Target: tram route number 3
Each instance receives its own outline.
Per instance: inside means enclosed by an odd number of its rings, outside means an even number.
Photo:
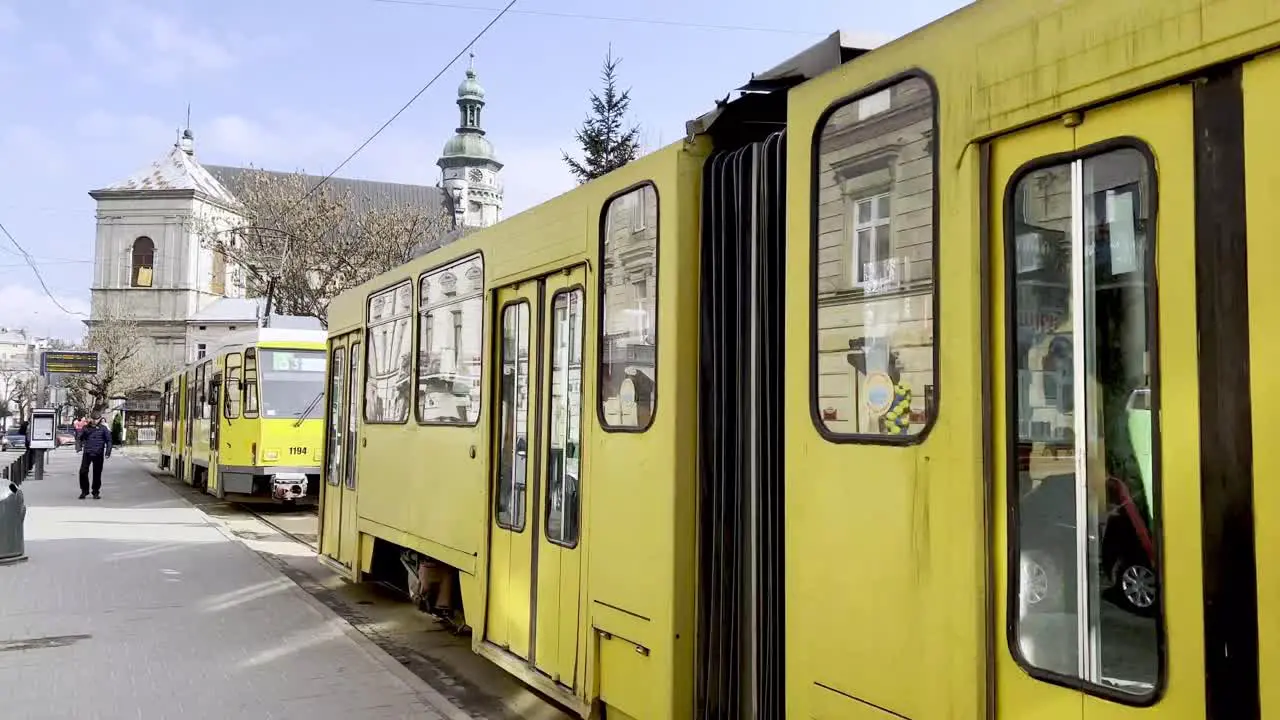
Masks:
[[[289,447],[289,455],[305,455],[307,452],[307,448],[300,446]]]

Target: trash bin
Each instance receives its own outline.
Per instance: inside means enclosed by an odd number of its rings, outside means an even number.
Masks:
[[[26,510],[23,494],[16,484],[9,482],[0,491],[0,564],[11,563],[25,559],[25,533],[24,529]]]

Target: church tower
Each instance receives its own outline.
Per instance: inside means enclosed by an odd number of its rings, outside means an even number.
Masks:
[[[442,170],[442,184],[453,210],[455,227],[483,227],[495,224],[500,220],[503,203],[503,188],[498,175],[503,166],[498,160],[492,144],[485,136],[480,117],[485,104],[485,95],[473,66],[468,68],[465,79],[459,86],[457,103],[460,114],[460,123],[454,136],[449,139],[437,164]]]
[[[223,298],[244,296],[241,273],[203,243],[196,229],[201,224],[234,226],[236,199],[196,160],[193,135],[188,128],[164,156],[125,179],[88,193],[97,203],[94,277],[91,289],[91,315],[87,323],[91,328],[108,310],[127,314],[157,345],[178,362],[186,361],[186,320]]]

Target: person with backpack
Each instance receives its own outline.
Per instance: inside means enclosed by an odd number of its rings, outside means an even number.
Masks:
[[[111,431],[104,424],[100,415],[95,414],[82,430],[78,437],[78,443],[81,448],[82,456],[79,474],[81,493],[79,499],[84,499],[92,492],[93,499],[100,499],[100,493],[104,459],[110,457],[112,449]],[[90,486],[89,475],[91,466],[93,471],[92,486]]]

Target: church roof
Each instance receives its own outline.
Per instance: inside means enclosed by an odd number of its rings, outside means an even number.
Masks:
[[[227,203],[235,203],[235,198],[215,177],[190,154],[176,144],[165,156],[126,178],[99,190],[104,191],[192,190],[199,192],[215,200]]]
[[[447,200],[443,191],[437,187],[333,177],[324,184],[341,193],[350,193],[354,211],[359,212],[374,208],[410,206],[437,207],[448,210]],[[264,172],[269,175],[284,177],[293,174],[283,172],[231,166],[209,165],[204,168],[232,194],[243,187],[253,173]],[[303,178],[309,187],[321,181],[323,177],[303,174]]]

